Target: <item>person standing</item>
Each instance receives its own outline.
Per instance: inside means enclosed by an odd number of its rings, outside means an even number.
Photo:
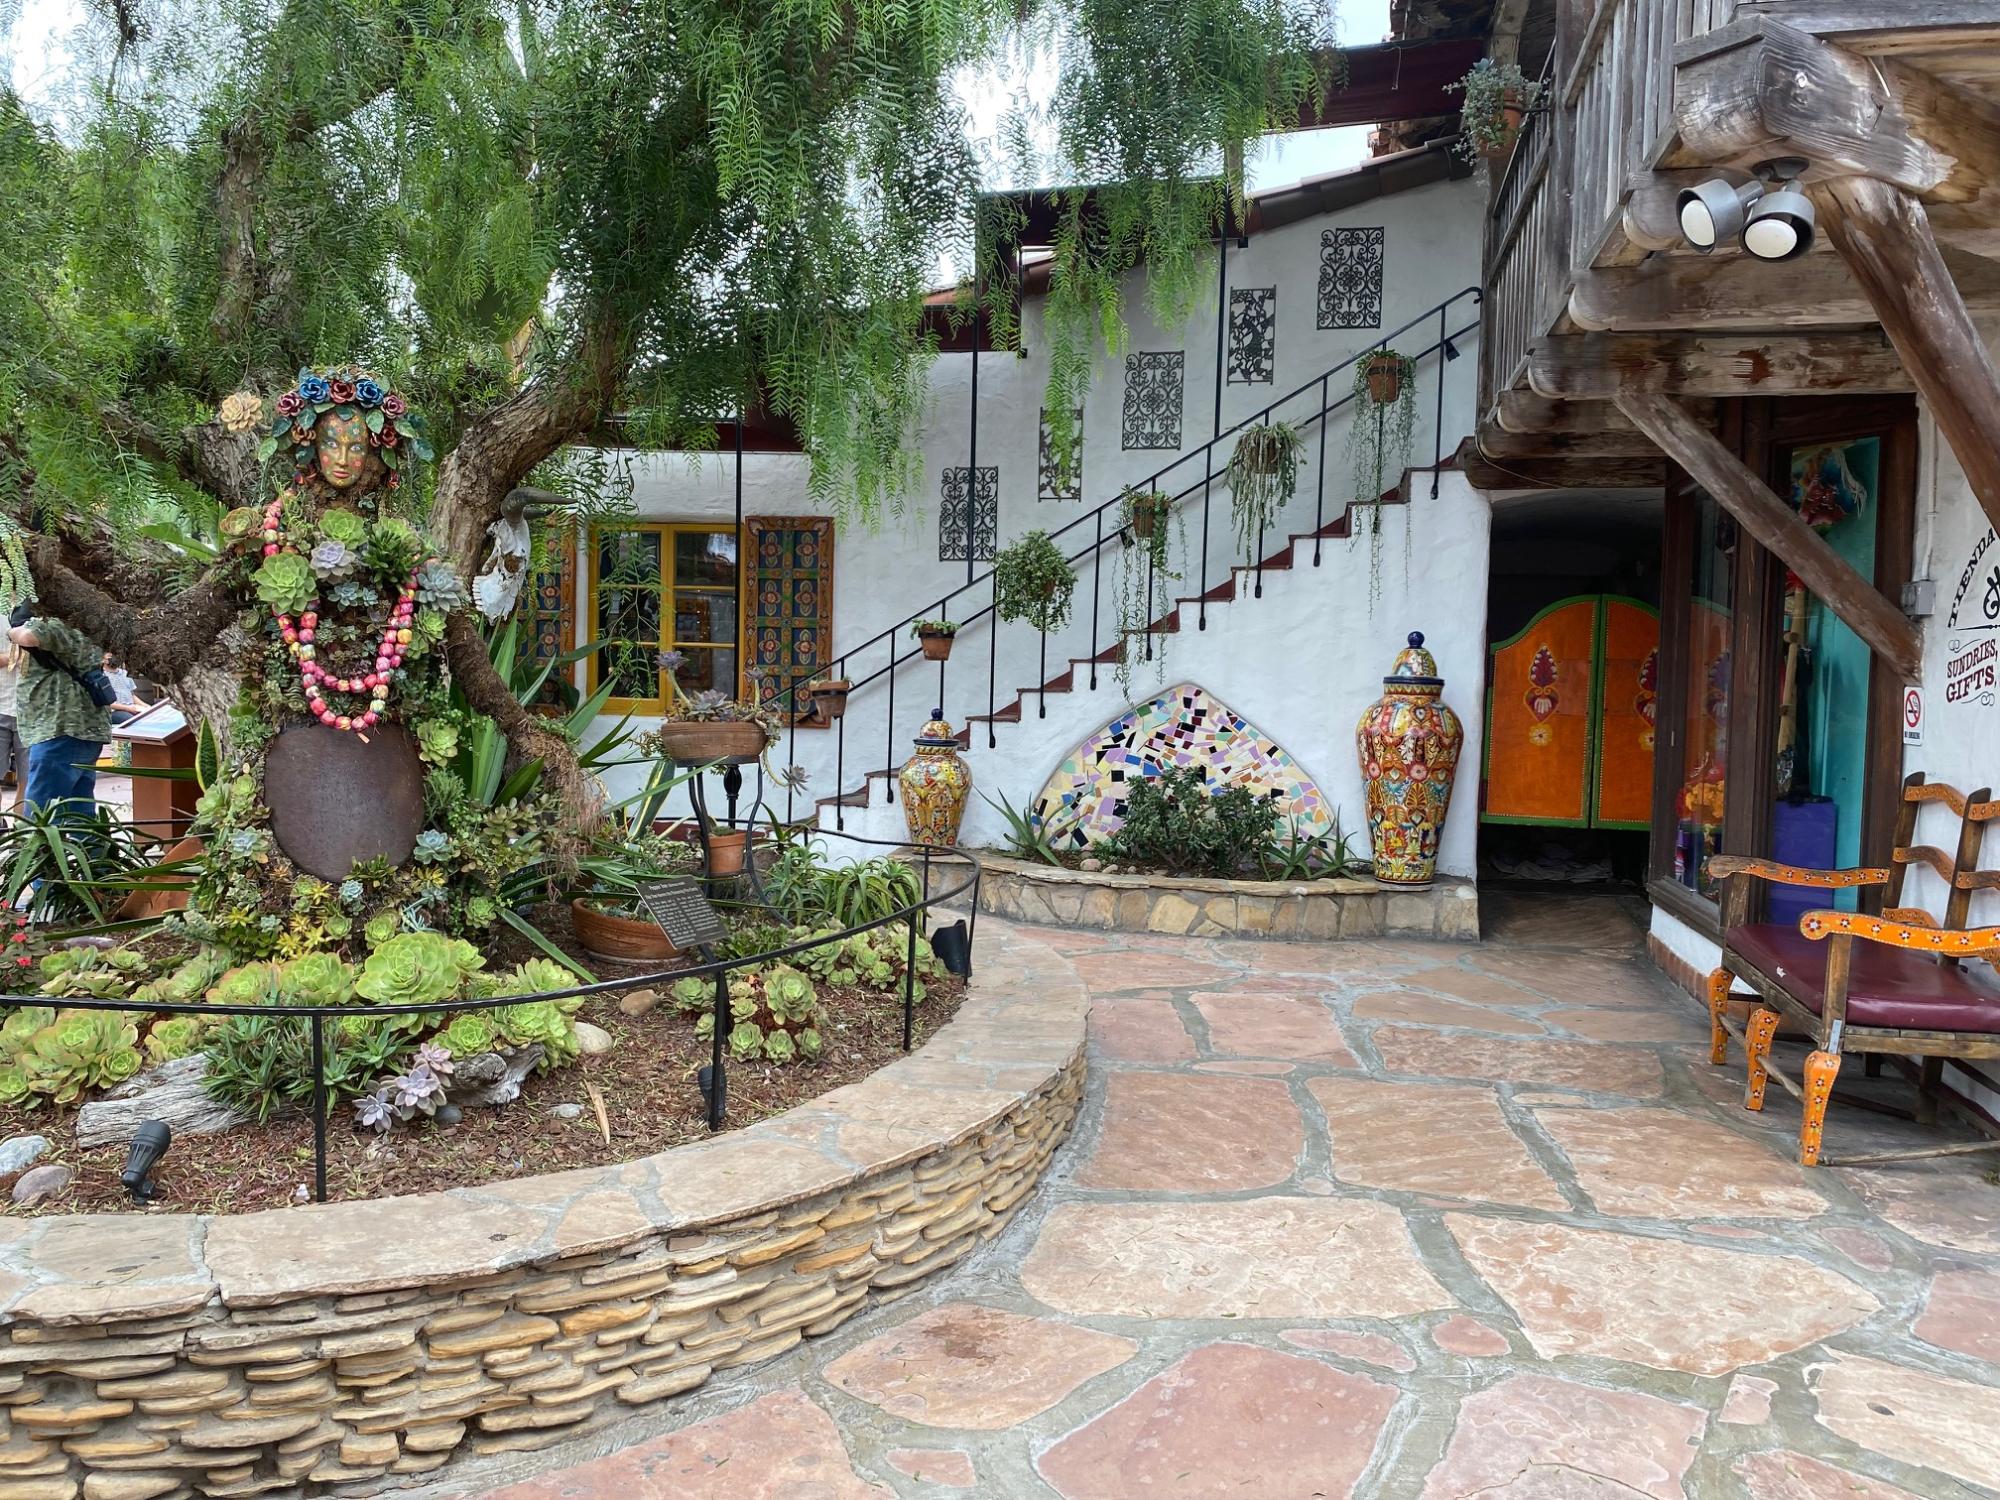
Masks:
[[[28,618],[26,605],[16,609],[9,632],[10,640],[27,654],[17,693],[17,734],[29,757],[23,809],[42,808],[69,799],[95,803],[96,763],[110,737],[110,714],[95,699],[86,676],[102,681],[102,648],[66,622],[44,616]]]
[[[10,642],[0,652],[0,777],[11,777],[15,789],[11,806],[18,806],[25,793],[26,755],[18,737],[16,720],[17,694],[22,658],[21,650]]]

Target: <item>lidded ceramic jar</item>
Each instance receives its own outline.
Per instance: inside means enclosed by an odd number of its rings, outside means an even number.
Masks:
[[[907,829],[912,843],[947,846],[956,845],[972,785],[971,773],[960,755],[957,735],[938,707],[914,741],[915,749],[898,774]]]
[[[1439,846],[1463,741],[1463,727],[1457,715],[1441,701],[1444,684],[1421,632],[1412,632],[1384,682],[1384,693],[1362,716],[1355,736],[1364,782],[1375,878],[1382,884],[1419,889],[1433,883]]]

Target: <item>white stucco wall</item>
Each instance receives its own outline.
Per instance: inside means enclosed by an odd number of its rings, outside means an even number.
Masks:
[[[1174,654],[1172,665],[1272,732],[1311,770],[1331,777],[1351,772],[1353,721],[1379,688],[1379,678],[1410,628],[1426,629],[1455,682],[1454,699],[1472,729],[1479,717],[1465,708],[1481,674],[1487,553],[1484,505],[1456,480],[1432,519],[1428,480],[1420,483],[1410,593],[1389,590],[1370,613],[1366,561],[1331,548],[1311,590],[1267,589],[1265,600],[1232,607],[1226,647]],[[1275,378],[1271,384],[1224,384],[1221,421],[1225,428],[1376,343],[1402,324],[1477,281],[1482,189],[1470,180],[1430,185],[1271,231],[1226,249],[1231,287],[1277,287]],[[999,466],[999,545],[1038,527],[1056,530],[1204,444],[1216,430],[1216,293],[1173,333],[1152,326],[1137,276],[1128,279],[1129,351],[1185,350],[1181,449],[1171,452],[1121,448],[1124,354],[1101,356],[1086,405],[1082,501],[1037,501],[1038,420],[1048,367],[1038,298],[1024,312],[1025,356],[979,355],[978,464]],[[887,664],[888,644],[870,639],[966,582],[966,564],[938,561],[938,499],[944,470],[968,462],[971,355],[942,354],[932,368],[930,406],[920,432],[924,476],[906,514],[872,531],[847,525],[835,539],[834,650],[857,681]],[[902,667],[891,720],[882,682],[857,691],[848,709],[844,773],[837,788],[830,734],[801,730],[795,757],[812,772],[812,796],[854,789],[866,768],[897,763],[939,695],[935,668]],[[1315,317],[1322,231],[1337,225],[1383,227],[1385,272],[1380,328],[1318,330]],[[639,518],[660,521],[728,520],[734,514],[735,458],[729,453],[693,459],[671,454],[631,454]],[[1448,457],[1473,424],[1477,379],[1477,332],[1458,339],[1464,359],[1421,363],[1412,463],[1428,466],[1439,449]],[[1022,803],[1075,740],[1111,716],[1117,705],[1106,694],[1064,740],[1003,724],[981,781]],[[1349,495],[1344,414],[1329,427],[1322,466],[1317,432],[1308,432],[1308,464],[1287,523],[1295,531],[1337,518]],[[802,456],[751,454],[743,465],[745,515],[814,515]],[[989,635],[983,621],[962,632],[945,678],[943,708],[954,724],[988,708]],[[1043,679],[1036,633],[1017,623],[1000,628],[996,703]],[[1092,574],[1085,563],[1069,629],[1047,643],[1048,674],[1092,650]],[[1206,579],[1219,582],[1232,554],[1224,446],[1215,453]],[[1476,795],[1468,791],[1446,837],[1445,868],[1471,873]],[[1096,645],[1109,644],[1114,626],[1114,546],[1105,553]],[[1202,507],[1187,507],[1186,594],[1199,591]],[[1436,341],[1435,318],[1392,341],[1411,354]],[[991,590],[984,584],[945,606],[958,619],[987,605]],[[577,587],[580,639],[589,638],[587,546]],[[1199,456],[1169,477],[1170,490],[1201,479]],[[1477,320],[1477,306],[1468,298],[1452,308],[1452,329]],[[1073,553],[1092,540],[1093,521],[1058,541]],[[1359,822],[1359,788],[1331,793]],[[1317,388],[1310,400],[1277,413],[1295,419],[1317,409]],[[1391,520],[1391,576],[1400,568],[1398,522]],[[1442,438],[1437,420],[1438,369],[1444,369]],[[1346,370],[1331,385],[1335,398],[1353,381]],[[617,792],[638,772],[608,777]]]

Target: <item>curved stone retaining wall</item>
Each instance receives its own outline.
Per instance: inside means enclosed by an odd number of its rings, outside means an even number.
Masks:
[[[1397,890],[1363,878],[1289,883],[1103,874],[1015,860],[981,852],[980,910],[1014,920],[1101,930],[1211,936],[1317,940],[1392,937],[1478,941],[1478,906],[1475,886],[1463,879],[1445,878],[1423,891]]]
[[[153,1214],[0,1221],[0,1500],[131,1500],[289,1492],[435,1470],[460,1454],[542,1447],[700,1385],[715,1371],[766,1359],[941,1270],[999,1231],[1032,1188],[1073,1121],[1081,1097],[1086,996],[1073,970],[1048,948],[994,923],[980,926],[977,975],[956,1018],[916,1054],[769,1122],[638,1161],[435,1194],[222,1217]]]

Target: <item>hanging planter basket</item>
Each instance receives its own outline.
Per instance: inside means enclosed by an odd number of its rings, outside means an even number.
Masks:
[[[821,724],[830,724],[843,717],[848,697],[852,690],[852,681],[847,679],[834,679],[811,684],[806,690],[813,719]]]
[[[1129,525],[1134,536],[1141,540],[1150,539],[1165,522],[1171,511],[1172,501],[1166,494],[1155,492],[1133,495],[1128,503]]]
[[[1278,473],[1286,458],[1288,450],[1296,445],[1296,439],[1288,432],[1269,425],[1250,429],[1239,439],[1231,460],[1240,473],[1247,475],[1273,475]]]
[[[1370,356],[1365,367],[1365,378],[1369,399],[1378,406],[1389,406],[1395,404],[1401,393],[1404,376],[1404,359],[1395,353],[1383,352]]]
[[[757,760],[766,747],[767,737],[763,726],[751,720],[666,720],[656,732],[660,754],[680,765],[697,765],[714,762],[745,763]]]
[[[919,631],[918,636],[923,656],[928,660],[941,661],[949,659],[955,639],[955,632]]]
[[[1509,90],[1505,95],[1489,129],[1483,133],[1478,149],[1480,155],[1489,162],[1497,165],[1505,161],[1512,153],[1524,121],[1526,112],[1523,97],[1518,91]]]

